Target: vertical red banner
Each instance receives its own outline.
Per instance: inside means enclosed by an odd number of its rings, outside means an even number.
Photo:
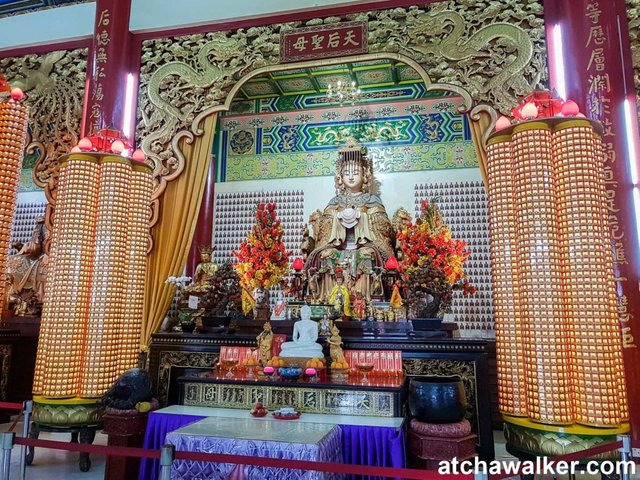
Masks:
[[[623,0],[556,0],[544,3],[552,85],[562,95],[577,102],[582,112],[589,118],[600,121],[604,126],[603,143],[605,151],[605,177],[607,192],[606,204],[612,236],[612,248],[619,301],[618,310],[621,329],[632,440],[635,457],[640,458],[640,406],[640,276],[640,249],[639,245],[640,185],[638,181],[638,129],[632,64],[625,4]]]
[[[124,131],[123,124],[125,112],[125,100],[127,89],[127,75],[133,70],[137,76],[138,68],[131,68],[135,65],[139,66],[140,59],[132,59],[130,53],[130,38],[129,25],[131,0],[97,0],[93,42],[90,52],[89,64],[87,71],[88,86],[85,101],[82,132],[84,136],[88,136],[102,128],[109,127]],[[123,132],[128,136],[131,132]]]

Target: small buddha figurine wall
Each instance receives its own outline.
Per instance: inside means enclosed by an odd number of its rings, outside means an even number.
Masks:
[[[308,256],[305,266],[306,272],[313,272],[316,276],[318,301],[327,302],[337,281],[335,273],[338,266],[344,267],[344,282],[352,292],[361,294],[370,301],[372,276],[376,267],[383,268],[386,260],[394,254],[394,234],[391,223],[380,197],[374,193],[372,165],[367,155],[367,149],[350,140],[349,144],[339,151],[335,180],[336,196],[331,199],[320,216],[315,212],[310,220],[315,236],[315,248]]]

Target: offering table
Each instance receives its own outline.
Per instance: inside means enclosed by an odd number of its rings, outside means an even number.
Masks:
[[[480,458],[488,461],[494,459],[494,451],[489,388],[488,359],[494,343],[486,340],[443,338],[412,338],[405,329],[400,328],[402,322],[363,326],[361,322],[337,322],[342,334],[343,348],[351,350],[400,350],[402,354],[402,366],[406,377],[426,375],[458,375],[462,379],[469,404],[468,417],[479,438],[477,447]],[[157,396],[162,406],[180,404],[180,379],[204,372],[212,372],[219,359],[220,347],[226,345],[256,348],[256,334],[263,330],[260,322],[243,322],[234,332],[185,334],[181,333],[153,333],[150,348],[149,369],[157,389]],[[272,324],[274,333],[291,333],[293,322],[275,321]]]
[[[177,451],[194,451],[206,453],[229,453],[255,457],[342,463],[342,447],[340,426],[332,424],[309,422],[274,420],[266,418],[253,418],[245,414],[244,418],[226,418],[222,421],[216,417],[209,417],[169,433],[166,438],[167,443],[175,445]],[[342,479],[341,475],[319,472],[266,467],[237,465],[225,463],[201,462],[182,461],[173,462],[171,479],[182,479],[205,478],[213,480],[226,480],[235,469],[241,470],[247,480],[273,478],[293,480],[332,480]]]
[[[341,435],[341,447],[344,462],[362,465],[375,465],[401,468],[405,466],[404,449],[404,433],[401,427],[405,419],[394,417],[380,417],[314,414],[305,414],[298,420],[283,420],[278,422],[327,424],[339,426]],[[259,418],[252,418],[247,410],[219,408],[193,407],[174,405],[150,413],[144,441],[144,448],[158,449],[166,443],[167,435],[180,428],[206,418],[213,422],[223,423],[230,419],[248,419],[257,421],[268,421],[271,417]],[[158,461],[143,459],[140,472],[139,480],[155,480],[158,476]]]

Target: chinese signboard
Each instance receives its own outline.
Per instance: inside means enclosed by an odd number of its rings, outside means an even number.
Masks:
[[[361,54],[368,52],[367,29],[367,24],[362,22],[349,22],[337,24],[312,26],[281,33],[280,44],[280,63],[284,63],[305,60]]]

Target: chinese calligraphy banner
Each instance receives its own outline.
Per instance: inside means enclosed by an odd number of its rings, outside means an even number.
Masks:
[[[312,26],[280,33],[280,63],[287,63],[306,60],[361,54],[368,52],[367,29],[367,24],[363,22],[349,22],[337,24]]]
[[[558,0],[545,3],[545,20],[548,25],[559,26],[562,30],[564,57],[564,72],[558,72],[566,76],[567,96],[577,102],[587,117],[601,122],[603,127],[602,141],[604,150],[604,182],[607,190],[605,200],[611,233],[612,249],[618,294],[618,312],[622,341],[633,447],[640,448],[640,348],[640,305],[639,276],[640,254],[636,215],[633,197],[639,188],[635,173],[638,161],[634,146],[638,136],[634,129],[636,108],[630,45],[624,0]]]

